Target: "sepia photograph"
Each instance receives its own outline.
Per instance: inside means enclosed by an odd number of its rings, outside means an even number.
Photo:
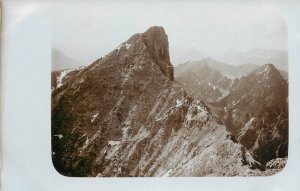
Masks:
[[[62,1],[52,7],[51,44],[51,102],[51,154],[53,166],[60,175],[71,177],[195,177],[272,176],[283,170],[288,160],[289,128],[289,111],[288,34],[288,25],[281,9],[271,3],[254,1],[94,1],[88,3],[81,1],[74,1],[71,6],[67,6],[68,1]]]

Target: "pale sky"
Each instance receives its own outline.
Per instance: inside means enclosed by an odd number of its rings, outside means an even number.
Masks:
[[[69,56],[89,64],[100,57],[102,57],[111,51],[134,34],[143,32],[153,25],[163,26],[169,38],[170,55],[172,63],[175,65],[185,60],[194,60],[209,56],[215,57],[230,49],[241,49],[245,50],[257,48],[266,49],[287,49],[287,28],[284,17],[278,4],[273,1],[221,1],[215,0],[211,1],[197,0],[192,1],[166,0],[156,0],[148,1],[144,0],[118,1],[107,0],[95,1],[66,1],[49,1],[43,4],[44,9],[37,6],[39,10],[48,12],[52,19],[52,46]],[[34,3],[21,7],[20,11],[26,13],[34,10]]]
[[[69,3],[68,7],[65,3],[61,3],[55,8],[53,24],[53,46],[69,55],[85,62],[90,62],[106,54],[118,46],[121,42],[125,41],[132,35],[136,33],[143,32],[153,25],[163,26],[169,38],[170,53],[171,61],[175,64],[183,60],[195,59],[208,56],[214,57],[230,49],[251,49],[255,48],[272,49],[287,49],[287,28],[280,9],[274,3],[270,3],[239,1],[224,2],[218,1],[125,1],[121,2],[117,1],[101,1],[97,2],[88,2]]]

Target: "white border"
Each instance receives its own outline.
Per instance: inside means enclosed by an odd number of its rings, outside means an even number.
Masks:
[[[299,99],[300,95],[300,69],[299,65],[300,55],[300,1],[291,1],[282,4],[282,10],[286,17],[288,25],[289,45],[289,103],[290,125],[289,156],[288,163],[283,171],[274,176],[268,177],[210,177],[188,178],[73,178],[65,177],[56,172],[51,162],[50,126],[51,120],[50,89],[50,74],[51,68],[50,59],[51,35],[50,16],[42,12],[28,14],[18,22],[12,19],[10,13],[14,10],[9,1],[4,2],[1,53],[1,83],[2,91],[1,100],[3,104],[1,110],[1,137],[2,157],[1,190],[6,191],[74,191],[92,191],[96,190],[107,191],[124,190],[122,191],[161,190],[179,191],[186,190],[197,190],[214,191],[219,190],[242,191],[253,191],[257,190],[272,191],[292,191],[300,189],[300,129],[298,119],[300,111]]]

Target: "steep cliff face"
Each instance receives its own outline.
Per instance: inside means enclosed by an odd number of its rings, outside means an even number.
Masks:
[[[55,168],[62,174],[68,176],[207,176],[212,175],[223,176],[246,175],[260,175],[264,173],[254,168],[259,167],[259,163],[255,161],[244,147],[234,141],[231,134],[227,132],[225,126],[219,124],[204,103],[188,96],[183,88],[173,81],[173,68],[170,62],[167,36],[162,27],[152,27],[144,33],[133,35],[129,40],[123,43],[116,49],[103,58],[99,59],[88,67],[74,70],[63,71],[55,75],[58,81],[53,84],[52,95],[52,157]]]
[[[168,38],[163,28],[161,27],[150,27],[146,32],[142,34],[142,37],[143,41],[146,46],[146,50],[149,52],[150,56],[159,67],[163,74],[165,74],[172,82],[174,79],[174,73],[172,64],[170,63],[169,50]]]

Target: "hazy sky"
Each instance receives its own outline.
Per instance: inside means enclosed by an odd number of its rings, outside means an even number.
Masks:
[[[230,49],[251,49],[255,48],[272,49],[287,49],[287,27],[280,8],[277,4],[270,1],[221,1],[216,0],[210,1],[181,1],[177,0],[143,1],[134,0],[130,1],[116,1],[112,0],[108,1],[103,0],[99,1],[78,1],[48,1],[48,5],[43,8],[51,15],[53,27],[52,26],[53,34],[52,38],[53,46],[67,55],[89,64],[96,59],[105,55],[127,39],[133,34],[143,32],[153,25],[163,26],[169,38],[170,54],[171,60],[173,64],[187,60],[199,59],[205,57],[219,55]],[[28,5],[22,10],[25,12],[34,9],[34,4]]]

